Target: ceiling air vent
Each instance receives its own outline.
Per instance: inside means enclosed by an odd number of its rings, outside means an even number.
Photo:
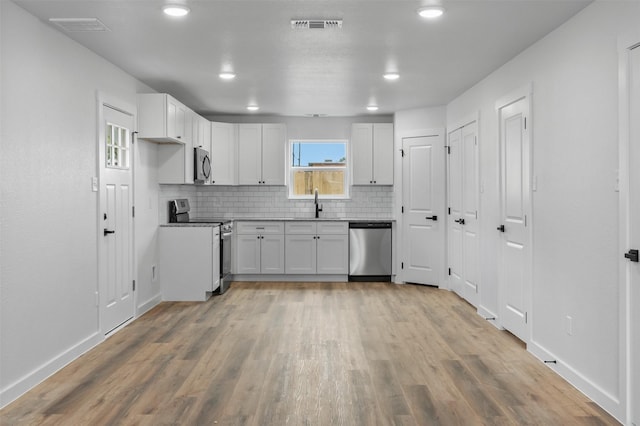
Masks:
[[[291,20],[291,28],[294,29],[342,29],[342,20]]]
[[[50,18],[49,22],[56,25],[66,32],[95,32],[110,31],[98,18]]]

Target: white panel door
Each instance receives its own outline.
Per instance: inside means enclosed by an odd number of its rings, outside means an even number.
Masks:
[[[260,273],[260,235],[237,235],[236,240],[236,273],[241,274],[255,274]]]
[[[237,184],[236,169],[236,151],[237,147],[236,140],[237,124],[212,122],[211,125],[211,159],[212,165],[211,180],[211,184],[222,185],[233,185]]]
[[[499,268],[500,282],[500,314],[502,326],[524,341],[528,341],[527,324],[528,317],[530,264],[529,255],[531,249],[528,226],[529,192],[529,163],[530,159],[528,130],[525,126],[531,126],[531,123],[526,123],[529,111],[528,98],[524,97],[499,109],[501,165],[501,183],[500,187],[501,203],[501,237],[500,246],[501,256]]]
[[[256,185],[261,184],[262,180],[262,124],[239,124],[238,131],[238,183],[241,185]]]
[[[440,285],[444,276],[444,198],[445,178],[444,139],[443,135],[424,136],[403,138],[403,233],[403,258],[402,263],[403,281],[421,284]]]
[[[630,106],[629,172],[630,176],[629,195],[629,249],[640,250],[640,47],[637,47],[630,52],[630,90],[629,94]],[[629,270],[630,302],[630,340],[631,394],[629,399],[632,424],[640,425],[640,263],[628,261]],[[627,257],[632,257],[629,252]]]
[[[479,272],[478,264],[479,252],[478,196],[479,192],[478,179],[478,164],[477,123],[473,122],[462,127],[462,207],[462,234],[464,274],[462,297],[476,307],[479,300],[478,294]]]
[[[285,160],[286,138],[286,126],[282,123],[262,124],[262,183],[268,185],[285,185]]]
[[[463,256],[463,227],[460,220],[463,216],[463,208],[462,204],[463,196],[463,172],[462,133],[462,129],[457,129],[449,134],[448,153],[448,198],[449,204],[448,209],[448,223],[449,257],[448,261],[449,273],[449,281],[450,289],[454,291],[463,298],[464,267]]]
[[[368,123],[356,123],[352,125],[351,140],[352,171],[353,181],[354,185],[373,184],[373,125]]]
[[[101,330],[106,334],[134,316],[133,279],[134,264],[133,239],[133,219],[132,214],[133,198],[132,159],[131,139],[134,126],[134,119],[132,115],[117,110],[106,105],[102,105],[102,119],[100,125],[101,131],[99,141],[100,181],[99,238],[99,289]]]

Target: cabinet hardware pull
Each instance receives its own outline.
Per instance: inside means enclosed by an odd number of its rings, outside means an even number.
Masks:
[[[438,220],[438,216],[436,215],[432,215],[434,216],[428,216],[424,219],[429,220],[437,221]]]
[[[105,228],[104,229],[104,234],[102,235],[107,236],[109,234],[114,234],[115,232],[115,230],[109,230]]]

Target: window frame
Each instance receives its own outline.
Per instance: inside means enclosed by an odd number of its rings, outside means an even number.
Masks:
[[[287,162],[286,160],[287,174],[288,198],[292,200],[313,200],[315,195],[311,194],[297,195],[293,193],[294,188],[293,184],[294,180],[293,176],[295,171],[312,171],[317,170],[332,171],[344,171],[344,194],[340,195],[334,194],[319,194],[318,198],[325,200],[345,200],[350,199],[350,172],[351,168],[349,139],[335,138],[337,139],[289,139],[287,147]],[[344,162],[344,166],[338,167],[315,167],[311,166],[301,167],[295,167],[292,163],[292,153],[293,145],[299,143],[316,143],[320,144],[324,143],[328,144],[333,143],[337,143],[344,144],[346,161]]]

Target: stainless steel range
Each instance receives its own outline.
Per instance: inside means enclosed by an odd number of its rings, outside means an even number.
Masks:
[[[220,282],[219,293],[222,294],[229,288],[232,277],[231,273],[232,257],[233,252],[232,247],[233,221],[228,218],[194,218],[190,217],[190,207],[188,199],[178,199],[169,201],[169,223],[203,223],[218,224],[220,227]]]

